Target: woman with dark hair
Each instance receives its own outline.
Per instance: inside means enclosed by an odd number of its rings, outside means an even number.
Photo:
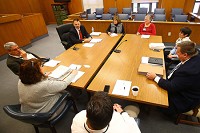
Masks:
[[[115,33],[120,34],[120,33],[124,34],[125,33],[123,24],[122,24],[120,19],[118,17],[114,17],[113,19],[113,23],[111,23],[106,31],[110,36],[111,33]]]
[[[137,35],[156,35],[156,28],[154,24],[152,23],[151,22],[152,18],[151,15],[146,15],[144,21],[144,23],[140,24],[139,29],[138,27]]]
[[[48,112],[54,105],[60,97],[61,96],[61,92],[65,90],[77,73],[78,72],[74,69],[70,75],[69,75],[65,81],[53,80],[48,79],[44,74],[41,69],[41,65],[42,65],[41,61],[37,59],[29,59],[31,60],[26,60],[21,64],[19,77],[20,79],[18,83],[18,86],[19,100],[21,104],[21,111],[25,113],[37,113]]]

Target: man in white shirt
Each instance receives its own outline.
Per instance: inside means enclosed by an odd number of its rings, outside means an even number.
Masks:
[[[71,128],[72,133],[124,133],[141,133],[139,128],[133,117],[130,117],[127,112],[123,111],[120,105],[119,104],[115,104],[113,105],[111,100],[109,96],[104,92],[96,92],[93,97],[92,96],[90,100],[88,103],[86,110],[84,110],[80,112],[74,117],[73,122]]]

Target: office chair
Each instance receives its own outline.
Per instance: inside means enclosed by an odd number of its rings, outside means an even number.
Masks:
[[[188,15],[175,15],[174,18],[174,22],[187,22]]]
[[[165,14],[165,9],[163,8],[155,8],[154,10],[154,14]]]
[[[128,14],[129,19],[133,18],[132,17],[132,13],[131,8],[122,8],[122,14]]]
[[[65,24],[57,26],[56,29],[60,38],[62,44],[66,50],[70,48],[71,47],[68,43],[67,41],[68,41],[70,33],[69,35],[69,33],[70,29],[74,26],[73,25],[72,23],[67,23],[69,24]]]
[[[200,125],[200,105],[199,105],[193,109],[189,111],[178,115],[177,119],[175,123],[177,124],[181,123],[186,124],[196,125]],[[196,121],[192,121],[195,120],[196,119]]]
[[[166,15],[164,14],[154,14],[153,22],[154,21],[166,21]]]
[[[129,15],[127,14],[118,14],[118,18],[121,20],[128,20],[129,19]]]
[[[135,14],[134,21],[144,21],[146,14]]]
[[[110,14],[102,14],[102,18],[100,19],[105,20],[112,20],[112,15]]]
[[[68,112],[72,105],[76,114],[78,111],[74,101],[72,98],[70,93],[67,92],[63,94],[51,109],[51,110],[45,113],[22,113],[20,107],[21,109],[21,105],[20,104],[12,105],[7,105],[3,107],[3,109],[7,115],[8,115],[13,118],[23,122],[28,123],[33,125],[36,133],[39,133],[39,127],[46,127],[50,128],[50,129],[52,133],[56,133],[55,125],[59,120],[63,118],[66,113]],[[60,114],[51,119],[50,119],[53,115],[66,100],[66,103],[63,109]]]
[[[117,8],[109,8],[109,14],[113,15],[112,16],[113,19],[113,16],[117,15]]]
[[[91,8],[87,9],[85,9],[87,10],[82,13],[80,13],[80,17],[84,19],[86,19],[88,14],[91,14]]]
[[[172,8],[171,17],[172,22],[173,21],[176,14],[177,15],[183,15],[183,9],[181,8]]]
[[[139,8],[137,14],[147,14],[147,12],[148,8]]]
[[[94,14],[88,14],[88,18],[86,19],[91,20],[95,20],[96,19],[96,15]]]
[[[97,20],[98,19],[102,18],[102,14],[104,13],[104,8],[96,8],[96,12],[95,12]]]

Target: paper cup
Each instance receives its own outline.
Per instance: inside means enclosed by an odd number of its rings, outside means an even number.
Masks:
[[[139,91],[139,87],[137,86],[132,86],[132,92],[134,96],[137,96]]]

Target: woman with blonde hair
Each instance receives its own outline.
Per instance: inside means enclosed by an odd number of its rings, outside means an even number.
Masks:
[[[106,31],[110,36],[111,33],[115,33],[120,34],[120,33],[124,34],[125,33],[123,24],[122,24],[120,19],[119,18],[115,16],[113,19],[113,21],[109,26]]]

